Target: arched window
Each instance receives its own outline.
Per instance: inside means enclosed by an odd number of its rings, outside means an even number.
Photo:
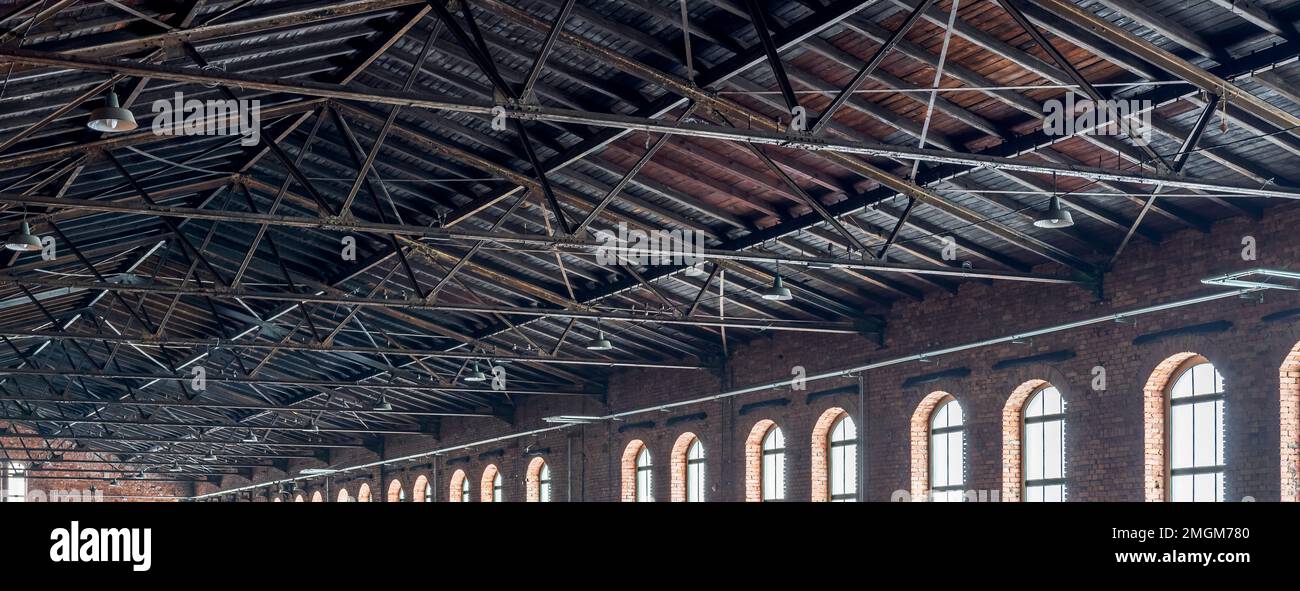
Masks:
[[[371,502],[372,498],[371,489],[368,483],[361,483],[357,497],[357,502]]]
[[[857,439],[856,426],[850,417],[846,414],[836,422],[831,432],[829,460],[830,474],[830,490],[832,502],[856,502],[857,490]]]
[[[432,502],[433,496],[432,488],[428,477],[419,474],[415,481],[412,490],[412,498],[413,502]]]
[[[621,497],[624,502],[653,502],[652,457],[646,445],[640,440],[632,440],[627,446],[624,451],[621,462],[621,480],[622,490]]]
[[[670,501],[675,502],[705,502],[705,452],[702,443],[694,433],[686,432],[679,436],[673,447],[670,460],[671,468],[671,488]]]
[[[470,502],[470,487],[466,473],[462,470],[458,469],[453,474],[450,480],[449,499],[450,502]]]
[[[779,427],[773,427],[763,439],[763,501],[779,501],[785,499],[785,445],[783,433]]]
[[[745,501],[750,502],[783,500],[785,496],[785,448],[784,435],[772,420],[764,419],[757,422],[751,430],[745,442]]]
[[[933,501],[960,502],[964,497],[964,424],[961,406],[956,400],[950,399],[941,403],[930,418],[930,485],[931,497]]]
[[[348,492],[345,488],[341,488],[335,501],[341,503],[352,502]]]
[[[21,463],[6,463],[0,464],[0,489],[3,489],[3,496],[0,496],[0,502],[12,503],[17,502],[25,502],[27,495],[27,478],[25,465]]]
[[[636,484],[637,502],[653,502],[652,475],[652,461],[650,453],[648,449],[643,447],[637,456],[636,461]]]
[[[551,502],[551,482],[549,466],[542,457],[534,457],[530,462],[527,470],[525,482],[526,488],[526,502]]]
[[[293,502],[297,503],[301,503],[305,501],[304,497],[302,493],[299,493],[294,496]]]
[[[406,494],[400,480],[395,478],[390,483],[387,494],[386,502],[406,502]]]
[[[1169,459],[1170,501],[1222,501],[1224,497],[1224,396],[1223,379],[1215,367],[1205,359],[1200,357],[1191,359],[1177,376],[1169,392]]]
[[[1023,383],[1014,390],[1004,406],[1002,415],[1003,447],[1002,502],[1033,501],[1065,501],[1067,496],[1065,456],[1065,416],[1066,402],[1058,389],[1044,380],[1034,379]]]
[[[312,493],[311,498],[311,503],[318,503],[323,502],[323,496],[321,491],[317,490]]]
[[[1029,399],[1024,411],[1023,428],[1024,500],[1030,502],[1059,502],[1065,500],[1066,494],[1064,447],[1065,408],[1062,396],[1055,387],[1047,385],[1034,392]]]
[[[812,501],[852,502],[857,500],[857,462],[857,438],[856,425],[843,408],[830,408],[820,416],[813,429],[811,446],[812,484]]]
[[[686,486],[687,502],[703,502],[705,498],[705,458],[702,444],[697,438],[688,449],[687,453],[686,480]]]
[[[490,464],[485,468],[481,479],[480,488],[480,502],[502,502],[502,477],[499,470],[495,464]]]

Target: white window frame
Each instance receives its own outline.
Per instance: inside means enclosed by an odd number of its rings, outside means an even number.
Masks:
[[[643,445],[637,454],[635,462],[635,498],[636,502],[654,502],[653,485],[653,460],[648,448]]]
[[[1067,496],[1065,446],[1066,402],[1058,389],[1048,384],[1035,390],[1025,402],[1022,423],[1022,481],[1023,489],[1022,500],[1026,502],[1052,502],[1065,501]],[[1050,452],[1049,433],[1055,441],[1056,453],[1054,458]],[[1037,467],[1038,478],[1030,478],[1034,463]],[[1054,406],[1050,404],[1052,397],[1057,402]]]
[[[856,425],[848,413],[844,413],[832,424],[827,441],[827,490],[831,502],[857,502],[857,469],[858,439]],[[837,470],[842,477],[837,478]]]
[[[761,458],[760,479],[761,497],[764,502],[777,502],[786,500],[786,480],[785,467],[786,451],[784,434],[779,426],[773,424],[764,435],[761,446],[762,451]]]
[[[930,499],[937,502],[964,502],[966,481],[965,433],[964,410],[956,399],[948,397],[936,407],[930,418],[929,441],[929,469]],[[952,479],[954,454],[958,463],[956,468],[957,480]],[[937,470],[941,462],[943,465],[942,478],[937,478],[940,474]],[[956,416],[952,415],[955,408]]]
[[[1226,484],[1226,461],[1224,457],[1224,414],[1225,398],[1222,376],[1209,360],[1199,356],[1188,361],[1174,377],[1169,388],[1166,411],[1167,439],[1167,482],[1170,502],[1196,501],[1219,502],[1224,500]],[[1180,425],[1179,415],[1186,415],[1190,433],[1185,433]],[[1184,466],[1180,459],[1185,454],[1190,463]],[[1206,437],[1212,437],[1211,442],[1202,441]]]
[[[706,464],[704,448],[701,441],[696,436],[687,448],[686,455],[685,475],[686,487],[686,502],[704,502],[706,498],[705,487]]]

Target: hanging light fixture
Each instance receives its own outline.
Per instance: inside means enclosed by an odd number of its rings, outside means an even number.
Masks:
[[[784,285],[782,276],[778,273],[774,278],[773,284],[762,292],[762,298],[766,300],[775,301],[788,301],[793,298],[791,290]]]
[[[602,329],[598,334],[597,338],[591,340],[585,348],[592,351],[606,351],[614,349],[612,342],[608,339],[606,337]]]
[[[210,451],[203,458],[203,460],[211,462],[218,461],[218,457],[216,456],[214,452]]]
[[[1053,178],[1053,192],[1048,209],[1037,219],[1033,222],[1036,227],[1050,229],[1058,229],[1072,227],[1074,223],[1072,215],[1069,211],[1062,208],[1056,188],[1056,177],[1054,173]]]
[[[473,369],[464,379],[465,382],[474,383],[478,383],[486,381],[488,379],[486,374],[480,370],[478,363],[476,361],[473,365]]]
[[[8,239],[5,244],[5,248],[12,251],[23,252],[33,252],[41,250],[41,241],[39,237],[32,234],[30,225],[25,219],[21,224],[20,229],[14,232]]]
[[[92,130],[107,133],[117,133],[131,131],[139,127],[131,111],[121,107],[115,91],[111,90],[107,96],[105,106],[96,109],[92,112],[87,125]]]
[[[373,410],[378,411],[392,411],[393,409],[392,405],[386,400],[386,396],[381,394],[381,395],[377,403],[374,405]]]
[[[1063,209],[1058,196],[1053,195],[1048,208],[1040,217],[1033,222],[1036,227],[1051,229],[1058,229],[1072,227],[1074,223],[1071,213],[1067,210]]]
[[[684,274],[689,277],[699,277],[707,275],[704,270],[704,262],[699,262],[686,267]]]

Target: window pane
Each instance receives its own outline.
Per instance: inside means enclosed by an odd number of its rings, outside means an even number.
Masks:
[[[1172,419],[1170,439],[1172,447],[1171,456],[1171,466],[1175,469],[1190,467],[1193,465],[1192,446],[1192,436],[1193,414],[1192,405],[1185,405],[1171,406]]]
[[[947,453],[946,438],[942,435],[936,435],[931,437],[931,482],[933,487],[945,486],[948,484],[946,467],[948,462]]]
[[[704,465],[701,463],[692,463],[687,465],[687,502],[703,502],[704,498],[703,482],[704,478]]]
[[[1193,455],[1193,466],[1210,466],[1217,465],[1217,455],[1215,451],[1217,439],[1214,432],[1217,426],[1215,411],[1215,402],[1203,402],[1193,405],[1194,436]]]
[[[784,452],[764,454],[762,471],[763,495],[763,500],[782,500],[784,496]]]
[[[960,485],[964,483],[963,473],[964,471],[964,433],[960,431],[948,434],[949,455],[948,474],[948,481],[949,485]]]
[[[948,426],[961,426],[963,423],[963,412],[961,406],[953,400],[944,405],[949,408],[948,422]]]
[[[1030,480],[1039,480],[1044,478],[1043,470],[1044,464],[1044,423],[1033,423],[1025,426],[1025,479]]]
[[[843,416],[836,424],[831,437],[831,442],[842,442],[852,440],[856,438],[856,428],[854,422],[847,416]]]
[[[1050,386],[1041,391],[1040,395],[1044,397],[1044,413],[1050,415],[1063,413],[1063,401],[1059,391],[1054,387]]]
[[[1202,363],[1192,368],[1193,378],[1193,394],[1205,394],[1217,392],[1217,381],[1215,378],[1216,371],[1212,365],[1207,363]]]
[[[1063,422],[1058,420],[1043,422],[1044,437],[1044,472],[1043,477],[1050,479],[1062,478],[1063,465],[1062,436]]]
[[[1171,478],[1171,499],[1176,502],[1184,502],[1193,500],[1193,483],[1191,475],[1176,475]]]
[[[1214,482],[1214,474],[1197,474],[1192,476],[1192,494],[1196,501],[1214,501],[1218,500],[1218,488]]]
[[[1044,392],[1040,391],[1032,396],[1027,406],[1025,415],[1031,417],[1042,416],[1044,413]]]

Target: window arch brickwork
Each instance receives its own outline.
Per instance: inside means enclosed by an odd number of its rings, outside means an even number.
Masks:
[[[1143,389],[1144,461],[1144,500],[1158,502],[1168,500],[1167,480],[1168,446],[1167,413],[1167,392],[1172,384],[1172,380],[1186,363],[1199,355],[1192,352],[1182,352],[1171,356],[1160,362],[1152,372]]]
[[[621,460],[620,478],[621,482],[621,501],[626,502],[635,502],[637,498],[637,457],[646,446],[642,440],[637,439],[628,443],[624,450]]]
[[[1033,379],[1023,383],[1014,390],[1004,406],[1002,414],[1002,481],[1001,500],[1005,502],[1021,502],[1023,495],[1023,421],[1025,406],[1030,396],[1049,383],[1041,379]]]
[[[687,498],[687,453],[692,443],[696,442],[699,438],[692,432],[684,432],[677,438],[671,451],[670,460],[671,475],[670,480],[670,502],[685,502]]]
[[[1281,495],[1280,499],[1285,502],[1300,502],[1300,344],[1297,344],[1286,357],[1280,369],[1280,400],[1279,419],[1280,423]]]
[[[830,435],[831,429],[840,419],[850,416],[843,408],[833,407],[822,413],[814,425],[811,438],[811,499],[815,502],[829,502],[831,497],[829,482],[829,465]]]
[[[776,427],[776,423],[770,419],[762,419],[753,426],[745,442],[745,501],[750,502],[759,502],[763,500],[762,480],[763,454],[762,446],[765,437],[772,428]]]
[[[911,492],[913,501],[924,501],[929,492],[929,480],[930,464],[929,460],[930,422],[931,417],[940,403],[953,397],[946,392],[938,391],[929,394],[919,403],[912,416],[910,423]]]

